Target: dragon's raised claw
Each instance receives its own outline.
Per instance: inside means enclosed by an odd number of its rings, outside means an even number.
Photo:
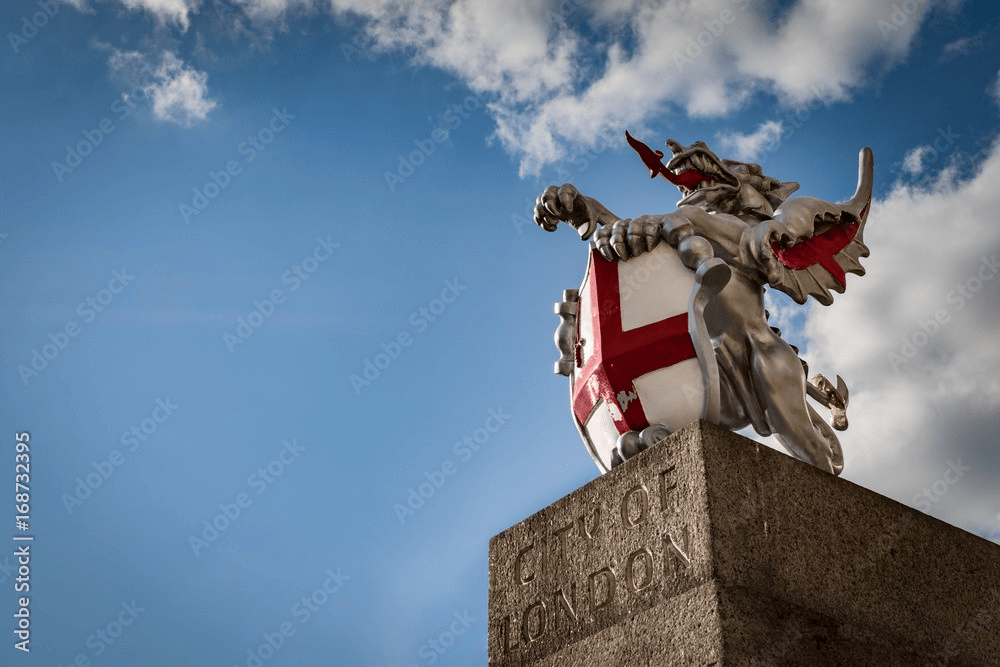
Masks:
[[[594,246],[604,258],[610,261],[619,260],[625,260],[653,250],[660,241],[662,227],[661,220],[656,216],[643,216],[639,218],[619,220],[612,225],[603,227],[597,231],[592,242]]]
[[[554,231],[560,221],[568,223],[575,228],[582,240],[589,240],[599,227],[610,225],[621,219],[597,200],[583,195],[571,184],[566,183],[561,186],[550,186],[544,190],[537,200],[534,213],[535,222],[546,231]]]
[[[567,222],[579,231],[582,238],[589,238],[598,224],[592,208],[586,198],[578,192],[574,185],[566,183],[561,186],[550,186],[544,190],[537,200],[534,215],[535,222],[546,231],[555,231],[559,221]]]

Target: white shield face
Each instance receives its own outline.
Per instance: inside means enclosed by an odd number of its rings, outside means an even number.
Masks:
[[[571,379],[571,404],[577,424],[592,456],[603,471],[610,470],[612,453],[619,435],[630,430],[640,430],[651,424],[662,424],[673,430],[703,416],[705,401],[705,388],[701,370],[688,330],[688,312],[691,295],[695,285],[693,272],[682,264],[675,250],[666,243],[660,243],[653,251],[624,262],[608,262],[593,251],[581,286],[578,322],[579,359]]]

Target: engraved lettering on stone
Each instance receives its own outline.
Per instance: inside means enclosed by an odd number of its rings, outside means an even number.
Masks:
[[[600,507],[594,508],[592,529],[588,529],[586,523],[585,516],[580,516],[578,519],[581,537],[586,539],[588,551],[595,546],[596,540],[600,531],[600,520],[601,516]]]
[[[509,654],[512,648],[517,648],[520,644],[516,642],[513,644],[510,643],[512,634],[511,633],[511,617],[508,615],[503,618],[502,624],[503,644],[505,654]]]
[[[621,515],[623,524],[629,527],[634,527],[646,521],[648,517],[648,493],[644,485],[638,484],[624,494],[621,505]],[[637,518],[632,518],[630,511],[630,499],[634,496],[638,496],[639,512]]]
[[[676,506],[676,496],[672,493],[676,488],[676,480],[672,477],[676,470],[676,466],[671,465],[659,474],[661,505],[661,510],[665,511]],[[668,496],[672,499],[668,505]]]
[[[686,569],[690,563],[690,559],[688,555],[689,549],[689,543],[688,528],[685,526],[680,532],[682,536],[683,547],[674,539],[674,535],[677,531],[667,534],[663,539],[663,543],[665,558],[664,566],[666,575],[670,577],[675,578],[679,575],[682,569]]]
[[[617,582],[617,578],[615,574],[609,567],[605,567],[589,576],[589,594],[591,615],[595,614],[599,610],[609,605],[613,602],[616,590]],[[600,578],[606,580],[607,593],[606,597],[603,601],[597,602],[600,596],[598,590],[598,585],[597,580]]]
[[[554,595],[553,616],[553,627],[558,632],[559,624],[560,609],[562,609],[565,616],[570,617],[573,621],[577,620],[577,614],[574,608],[576,605],[576,584],[572,583],[570,589],[570,596],[573,601],[572,606],[563,589],[557,589]]]
[[[574,521],[554,532],[557,537],[560,548],[560,560],[564,563],[569,563],[569,553],[567,549],[566,534],[571,531],[574,525]]]
[[[643,547],[630,554],[627,559],[625,569],[625,581],[627,589],[632,593],[636,593],[647,588],[652,584],[653,578],[653,557],[648,548]],[[643,579],[637,584],[635,580],[635,561],[641,559],[643,564]]]
[[[523,559],[527,553],[535,549],[534,542],[520,549],[515,559],[514,569],[516,581],[522,585],[526,585],[535,579],[536,572],[532,571],[529,576],[524,575]]]
[[[526,643],[530,643],[538,640],[544,635],[547,628],[547,610],[542,599],[527,608],[522,618],[522,630]],[[539,610],[537,615],[538,619],[537,624],[531,624],[532,611]],[[535,626],[536,631],[532,633],[532,625]]]

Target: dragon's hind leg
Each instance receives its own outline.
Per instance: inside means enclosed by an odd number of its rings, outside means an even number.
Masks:
[[[758,340],[754,350],[753,371],[753,382],[754,390],[764,409],[768,426],[784,448],[797,458],[833,474],[840,474],[843,468],[843,458],[841,446],[833,430],[806,401],[807,385],[806,374],[798,357],[784,341],[775,336],[770,340]]]
[[[813,452],[812,456],[822,460],[824,464],[819,464],[807,457],[798,455],[796,444],[780,432],[774,434],[783,447],[797,457],[816,466],[838,475],[842,472],[844,463],[842,450],[839,440],[834,431],[827,423],[808,403],[807,408],[811,420],[812,430],[799,436],[806,441]]]

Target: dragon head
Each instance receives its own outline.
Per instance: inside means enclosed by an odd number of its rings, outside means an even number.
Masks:
[[[675,185],[681,190],[682,198],[676,205],[691,205],[719,212],[740,216],[748,215],[759,218],[769,218],[786,198],[799,187],[797,183],[780,181],[764,174],[759,164],[720,158],[701,141],[697,141],[687,147],[671,139],[665,143],[673,155],[665,169],[676,178]]]
[[[629,143],[640,155],[653,177],[661,175],[677,187],[683,195],[677,206],[690,205],[717,212],[760,219],[772,217],[776,208],[800,186],[793,182],[783,182],[765,175],[758,164],[720,158],[701,140],[687,146],[669,138],[665,143],[673,155],[665,167],[660,160],[664,154],[660,151],[652,151],[644,144],[625,133]]]

